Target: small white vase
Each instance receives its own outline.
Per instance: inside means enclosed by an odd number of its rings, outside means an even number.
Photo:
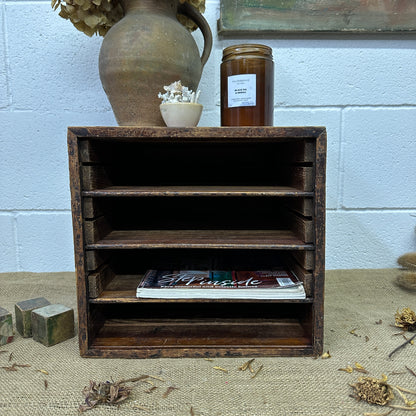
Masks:
[[[197,126],[200,119],[203,107],[202,104],[194,103],[179,102],[177,103],[165,103],[160,105],[160,109],[162,117],[167,127],[192,127]]]

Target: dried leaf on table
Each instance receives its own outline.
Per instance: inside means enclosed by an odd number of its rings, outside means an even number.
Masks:
[[[125,380],[121,380],[117,382],[109,382],[109,381],[98,383],[91,380],[89,386],[84,387],[83,394],[85,397],[85,404],[79,405],[79,412],[83,412],[91,409],[100,404],[117,405],[128,398],[132,390],[132,387],[126,386],[126,383],[142,380],[149,376],[139,376],[141,377]]]

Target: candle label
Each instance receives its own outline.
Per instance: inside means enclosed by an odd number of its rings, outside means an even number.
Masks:
[[[231,108],[235,107],[256,106],[256,74],[243,74],[239,75],[228,76],[228,107]]]

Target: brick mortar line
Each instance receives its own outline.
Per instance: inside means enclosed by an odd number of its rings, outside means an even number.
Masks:
[[[326,212],[349,213],[407,213],[415,217],[416,222],[416,207],[411,207],[385,208],[374,208],[370,207],[366,208],[351,208],[341,207],[339,208],[326,208]]]
[[[71,214],[71,210],[69,209],[64,209],[60,210],[56,209],[49,209],[51,210],[45,209],[41,210],[35,209],[29,209],[15,210],[17,209],[10,210],[4,209],[0,209],[0,215],[5,214],[15,215],[18,214],[36,214],[34,213],[41,214],[48,214],[67,213]]]
[[[2,15],[1,24],[2,22],[1,38],[4,45],[4,61],[6,84],[6,89],[7,105],[5,109],[11,108],[13,104],[12,94],[11,87],[11,72],[10,68],[9,47],[9,43],[7,26],[6,11],[5,7],[6,3],[1,3]]]

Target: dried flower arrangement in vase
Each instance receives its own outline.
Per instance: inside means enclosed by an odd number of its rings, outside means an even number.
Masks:
[[[52,0],[52,6],[55,10],[60,6],[60,16],[71,21],[77,29],[90,36],[94,34],[104,36],[99,59],[99,66],[101,82],[111,104],[119,125],[160,126],[165,125],[158,110],[159,104],[154,92],[161,90],[165,83],[180,79],[192,89],[197,90],[203,68],[210,54],[212,46],[212,35],[209,25],[201,14],[205,9],[205,0]],[[201,57],[197,45],[190,32],[198,27],[204,38],[204,47]]]

